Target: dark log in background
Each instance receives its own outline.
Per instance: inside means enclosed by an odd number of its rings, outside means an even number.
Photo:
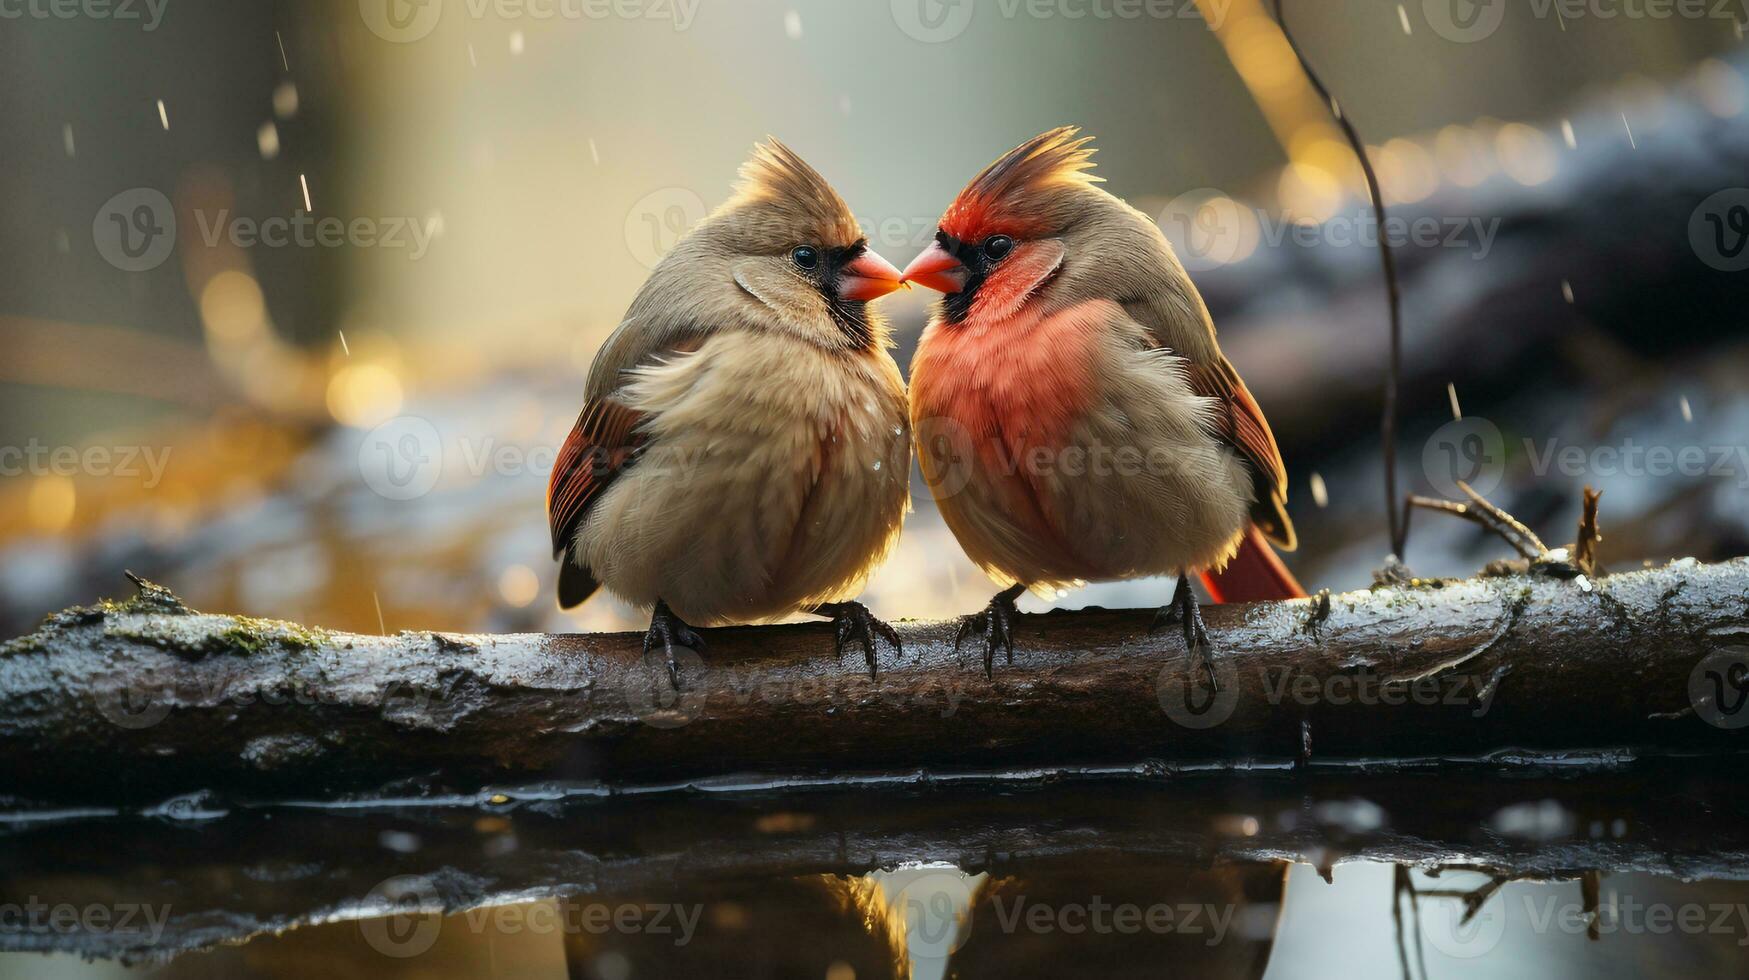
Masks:
[[[396,780],[460,789],[496,782],[559,779],[627,786],[732,774],[793,775],[965,770],[1297,759],[1325,760],[1466,755],[1510,747],[1555,751],[1604,747],[1720,752],[1740,749],[1742,647],[1749,639],[1749,560],[1707,565],[1688,561],[1586,581],[1530,573],[1405,585],[1335,596],[1322,617],[1316,599],[1208,609],[1222,686],[1216,699],[1190,681],[1177,630],[1147,635],[1152,611],[1086,611],[1022,617],[1014,660],[987,682],[974,655],[955,656],[952,623],[903,623],[906,654],[871,681],[857,652],[835,659],[827,625],[710,630],[707,659],[683,656],[684,691],[672,692],[658,657],[642,658],[640,635],[343,635],[287,624],[194,613],[154,586],[131,601],[68,611],[0,650],[0,781],[20,800],[140,803],[200,790],[252,798],[310,798],[377,788]]]

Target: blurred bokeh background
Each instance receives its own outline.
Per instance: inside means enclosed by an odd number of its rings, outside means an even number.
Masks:
[[[130,6],[21,0],[0,6],[0,256],[0,637],[25,632],[48,611],[125,590],[124,567],[172,586],[194,605],[358,631],[642,629],[643,618],[604,596],[567,615],[556,610],[542,495],[553,454],[575,418],[589,361],[658,257],[724,196],[754,141],[777,134],[831,179],[861,216],[874,247],[900,266],[927,244],[940,211],[973,172],[1029,134],[1070,122],[1096,136],[1105,186],[1160,220],[1212,307],[1223,343],[1271,418],[1284,450],[1303,547],[1289,560],[1309,587],[1362,587],[1386,554],[1378,415],[1385,360],[1386,308],[1358,166],[1260,0],[735,0],[136,0]],[[1604,489],[1605,563],[1749,552],[1749,189],[1749,61],[1742,5],[1513,4],[1464,0],[1295,0],[1286,9],[1296,36],[1372,149],[1405,288],[1402,489],[1444,495],[1466,477],[1555,542],[1570,540],[1581,485]],[[883,618],[940,617],[975,610],[990,594],[919,485],[900,551],[871,583],[868,601]],[[1501,551],[1474,526],[1420,514],[1405,559],[1421,574],[1466,574]],[[1089,587],[1061,604],[1156,605],[1170,593],[1159,581]],[[907,364],[929,301],[918,291],[884,300]],[[1326,902],[1277,941],[1302,945],[1304,975],[1349,948],[1311,947],[1306,930],[1345,906]],[[273,947],[255,944],[176,975],[261,967]],[[1555,957],[1576,975],[1607,965],[1607,954]],[[1349,889],[1384,889],[1377,867],[1357,869]],[[1298,868],[1293,891],[1329,888]]]
[[[0,324],[0,632],[19,633],[53,608],[122,589],[121,568],[168,582],[199,606],[357,629],[622,629],[639,621],[604,596],[568,617],[555,610],[541,499],[553,452],[575,417],[587,364],[659,254],[727,193],[737,165],[766,133],[786,139],[841,188],[879,250],[901,265],[928,241],[938,212],[974,171],[1026,135],[1069,121],[1096,135],[1107,187],[1161,220],[1212,304],[1223,341],[1275,424],[1294,480],[1291,507],[1306,544],[1291,561],[1310,584],[1363,585],[1385,553],[1377,423],[1386,316],[1357,165],[1259,0],[908,0],[852,4],[435,0],[142,0],[132,7],[24,5],[0,25],[0,115],[7,123]],[[1749,129],[1741,10],[1606,16],[1614,7],[1348,1],[1288,5],[1289,24],[1375,152],[1404,272],[1407,361],[1401,471],[1405,489],[1439,493],[1438,449],[1489,446],[1481,480],[1553,540],[1566,540],[1582,482],[1605,489],[1606,560],[1733,553],[1745,548],[1742,368],[1744,179]],[[871,604],[885,617],[941,616],[976,608],[990,588],[953,545],[922,492],[899,553],[871,585]],[[1576,471],[1545,452],[1638,442],[1723,449],[1725,467],[1662,475],[1585,458]],[[1406,559],[1422,573],[1463,573],[1493,555],[1477,530],[1421,516]],[[1062,602],[1149,605],[1167,594],[1162,582],[1095,587]],[[928,310],[920,291],[886,300],[906,362]],[[1466,429],[1441,429],[1461,403]]]

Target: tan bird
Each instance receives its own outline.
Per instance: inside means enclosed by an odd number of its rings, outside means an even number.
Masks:
[[[824,179],[789,148],[773,139],[755,148],[732,198],[687,234],[659,263],[591,365],[585,405],[555,464],[547,495],[554,556],[562,560],[557,593],[562,607],[576,606],[602,587],[636,606],[654,609],[644,651],[661,645],[676,686],[675,644],[701,651],[705,644],[689,626],[766,622],[804,611],[834,619],[837,650],[858,639],[874,672],[876,634],[898,647],[898,635],[852,598],[896,543],[908,505],[909,431],[904,384],[893,358],[888,328],[868,302],[899,287],[899,271],[871,250],[848,206]]]
[[[997,644],[1012,654],[1012,603],[1026,587],[1047,595],[1083,582],[1157,575],[1178,576],[1177,588],[1154,625],[1179,620],[1188,645],[1200,657],[1207,637],[1185,574],[1200,571],[1217,602],[1304,595],[1267,542],[1292,550],[1296,535],[1285,509],[1286,471],[1263,413],[1219,348],[1208,309],[1154,221],[1095,185],[1087,140],[1066,127],[1037,136],[1006,154],[975,177],[944,214],[934,243],[905,270],[905,278],[946,293],[916,352],[911,373],[912,411],[923,468],[946,521],[969,556],[1008,589],[961,629],[984,633],[986,671]]]

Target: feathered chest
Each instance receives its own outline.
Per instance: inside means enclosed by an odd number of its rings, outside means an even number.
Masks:
[[[1047,316],[1024,312],[993,324],[969,320],[955,324],[936,322],[925,333],[913,363],[911,383],[913,424],[921,431],[925,419],[948,420],[963,430],[981,453],[1012,446],[1061,446],[1071,427],[1097,403],[1100,396],[1100,364],[1107,355],[1105,323],[1113,304],[1089,303]]]
[[[825,351],[779,336],[737,334],[714,337],[697,350],[641,370],[625,395],[630,403],[653,416],[649,431],[658,440],[682,440],[722,449],[751,444],[766,452],[829,452],[836,442],[881,449],[904,442],[905,392],[895,364],[883,350],[843,353]]]

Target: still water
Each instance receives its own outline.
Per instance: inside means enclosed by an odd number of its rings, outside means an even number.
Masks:
[[[1737,759],[1499,758],[1227,772],[1034,773],[780,784],[723,781],[635,795],[554,784],[455,793],[410,783],[386,797],[316,804],[237,802],[202,794],[138,812],[14,810],[0,825],[0,946],[0,977],[580,977],[725,976],[854,978],[1102,975],[1279,978],[1749,976],[1749,795],[1730,776]]]

